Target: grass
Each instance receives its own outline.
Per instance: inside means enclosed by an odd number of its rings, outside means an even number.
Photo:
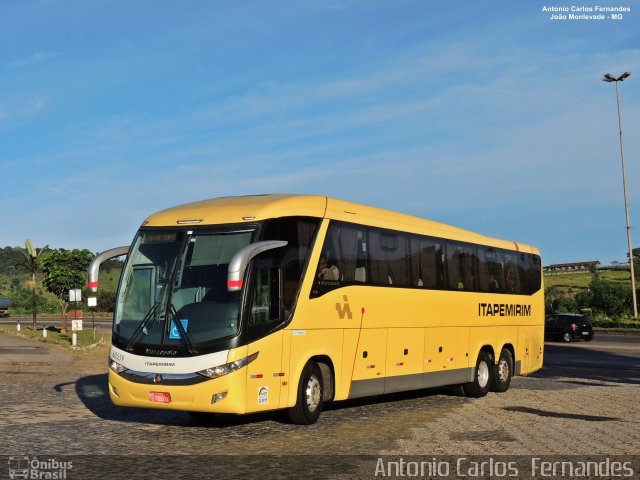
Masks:
[[[110,343],[111,332],[89,329],[77,332],[77,346],[73,348],[72,341],[72,332],[68,332],[64,334],[55,329],[47,329],[47,337],[43,337],[43,329],[36,329],[35,331],[30,327],[22,326],[19,333],[15,326],[0,325],[0,332],[16,335],[46,343],[54,344],[72,350],[88,350],[106,343]]]
[[[588,271],[579,271],[575,272],[570,272],[548,273],[544,273],[544,284],[545,288],[555,286],[562,290],[567,290],[571,289],[575,292],[582,290],[588,287],[592,279],[592,274]],[[600,277],[613,283],[630,284],[630,274],[628,270],[599,270]]]

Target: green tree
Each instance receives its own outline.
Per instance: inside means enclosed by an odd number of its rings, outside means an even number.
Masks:
[[[101,312],[113,312],[115,308],[116,298],[116,292],[111,290],[100,290],[97,295],[97,310]]]
[[[577,308],[576,300],[569,294],[563,292],[556,286],[546,287],[545,294],[545,314],[550,314],[566,312],[575,312]]]
[[[632,302],[631,295],[631,290],[628,285],[615,283],[609,281],[596,275],[591,281],[589,288],[579,293],[576,297],[576,301],[578,308],[583,309],[591,308],[594,313],[601,313],[611,317],[619,317],[630,312]]]
[[[32,313],[33,317],[32,322],[32,327],[34,331],[36,328],[37,306],[37,298],[38,300],[36,275],[40,268],[40,262],[42,257],[48,249],[48,246],[40,248],[34,248],[30,239],[27,239],[25,243],[25,248],[16,247],[15,250],[21,253],[23,256],[21,263],[27,270],[31,277],[27,284],[27,288],[31,291],[32,297]]]
[[[61,331],[66,334],[67,328],[67,320],[68,298],[69,290],[81,288],[86,281],[86,271],[93,257],[92,253],[88,249],[79,250],[75,249],[70,251],[64,250],[53,250],[48,252],[42,259],[42,270],[44,274],[43,284],[48,291],[56,296],[59,305],[61,310]]]
[[[11,275],[19,273],[27,273],[23,265],[23,254],[20,253],[19,249],[7,246],[0,249],[0,272],[7,273]]]

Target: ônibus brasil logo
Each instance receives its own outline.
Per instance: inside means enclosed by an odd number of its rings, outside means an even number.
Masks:
[[[9,478],[13,479],[63,480],[67,479],[67,471],[72,469],[72,462],[68,461],[60,461],[55,459],[49,458],[42,460],[35,457],[31,458],[27,456],[13,456],[8,459],[9,469]]]

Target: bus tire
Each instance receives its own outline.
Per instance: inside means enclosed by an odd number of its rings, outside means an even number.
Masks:
[[[322,410],[323,404],[324,386],[321,371],[315,362],[309,362],[305,366],[302,372],[298,388],[297,398],[295,406],[288,409],[289,418],[292,423],[300,425],[307,425],[315,423],[318,419]]]
[[[500,354],[498,363],[494,365],[494,369],[492,385],[491,391],[502,393],[508,391],[513,374],[513,357],[511,353],[508,349],[503,349]]]
[[[463,385],[463,391],[467,397],[478,398],[486,396],[490,389],[492,381],[493,371],[493,360],[491,354],[482,350],[479,354],[474,372],[474,380]]]

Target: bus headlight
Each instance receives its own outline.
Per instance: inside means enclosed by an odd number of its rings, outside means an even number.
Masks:
[[[259,351],[247,357],[222,365],[205,369],[206,370],[198,371],[197,373],[212,379],[220,377],[236,371],[242,368],[250,363],[255,360],[258,356]]]
[[[110,369],[119,374],[127,369],[122,365],[111,359],[109,361],[109,365]]]

